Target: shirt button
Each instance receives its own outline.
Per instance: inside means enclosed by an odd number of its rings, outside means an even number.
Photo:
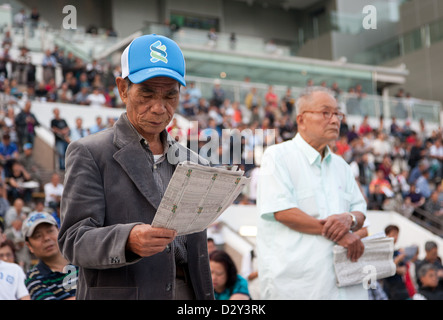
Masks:
[[[157,165],[154,165],[153,168],[156,169],[157,169]]]

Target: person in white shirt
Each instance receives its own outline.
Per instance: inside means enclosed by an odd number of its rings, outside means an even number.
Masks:
[[[106,100],[105,96],[102,94],[99,88],[95,87],[93,90],[93,92],[87,96],[87,101],[89,101],[89,105],[94,108],[98,107],[102,107],[105,106]]]
[[[297,102],[297,118],[298,134],[291,140],[268,147],[264,153],[261,164],[257,196],[257,205],[259,213],[257,239],[258,270],[260,285],[261,299],[344,299],[368,299],[367,290],[361,285],[337,287],[333,259],[333,248],[336,243],[348,249],[348,258],[353,262],[357,261],[364,252],[364,246],[359,235],[354,233],[363,226],[366,212],[366,202],[357,184],[352,171],[344,159],[334,154],[329,148],[329,144],[338,138],[340,125],[343,116],[332,93],[324,89],[314,87],[306,89]]]
[[[44,185],[45,201],[45,206],[50,207],[55,210],[57,206],[58,203],[60,202],[61,196],[63,192],[64,187],[60,182],[60,178],[58,174],[57,173],[53,173],[51,177],[51,181],[47,183]]]
[[[30,300],[29,293],[24,283],[25,279],[25,275],[23,270],[18,264],[12,263],[7,262],[0,260],[0,300]]]

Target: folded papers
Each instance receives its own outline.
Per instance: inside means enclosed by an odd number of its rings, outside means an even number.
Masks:
[[[395,274],[396,268],[393,258],[394,245],[393,238],[379,235],[376,235],[371,237],[363,238],[362,241],[365,247],[363,255],[355,263],[347,258],[347,249],[338,245],[333,246],[334,265],[337,281],[337,286],[340,287],[355,285],[360,283],[369,287],[373,281],[389,277]]]
[[[230,168],[222,167],[210,167],[197,164],[187,161],[178,164],[170,181],[153,220],[151,224],[154,227],[161,227],[176,230],[179,235],[189,234],[202,231],[212,224],[234,201],[239,195],[245,186],[249,183],[250,179],[244,176],[244,171],[239,170],[235,167]]]

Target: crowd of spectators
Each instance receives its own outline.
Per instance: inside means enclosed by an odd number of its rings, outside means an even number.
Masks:
[[[330,147],[338,155],[344,158],[351,166],[368,204],[368,208],[374,210],[387,210],[394,209],[408,216],[415,215],[426,224],[440,229],[443,223],[443,188],[442,184],[443,156],[442,129],[428,130],[424,121],[420,119],[420,129],[414,130],[411,126],[411,122],[407,119],[401,127],[394,116],[388,124],[382,116],[376,125],[371,125],[368,116],[361,116],[361,123],[348,124],[346,117],[342,121],[339,139]],[[283,95],[277,96],[271,84],[264,95],[259,95],[256,88],[252,86],[243,92],[243,101],[229,101],[220,83],[215,82],[211,96],[205,98],[192,81],[186,88],[182,88],[182,98],[179,112],[188,119],[198,121],[200,147],[207,142],[206,137],[211,136],[211,130],[221,137],[224,129],[229,129],[232,135],[241,135],[241,159],[235,163],[241,165],[249,175],[259,166],[259,161],[247,162],[248,155],[255,151],[254,146],[265,147],[270,143],[277,143],[293,138],[297,132],[295,102],[296,98],[289,87]],[[219,139],[219,148],[209,158],[223,164],[232,164],[234,159],[230,157],[231,163],[222,163],[222,152],[232,152],[232,139]],[[273,134],[268,141],[257,139],[258,135],[246,134],[244,129],[251,129],[253,134],[257,129],[271,129]],[[172,133],[185,135],[189,141],[194,136],[181,131],[175,122],[170,128]],[[338,95],[342,93],[335,83],[330,88],[334,94]],[[248,190],[252,193],[243,202],[253,203],[255,192]],[[361,93],[361,86],[357,85],[354,90]],[[315,85],[311,82],[306,85]]]

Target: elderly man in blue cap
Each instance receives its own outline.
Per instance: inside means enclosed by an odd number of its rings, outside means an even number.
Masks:
[[[163,36],[155,35],[144,35],[133,40],[121,55],[122,75],[116,81],[120,96],[127,108],[113,127],[70,144],[66,156],[65,186],[61,206],[61,216],[62,222],[59,237],[60,248],[67,259],[80,268],[77,299],[214,299],[208,256],[206,231],[177,237],[175,230],[151,227],[151,223],[174,171],[178,159],[170,159],[178,153],[186,159],[193,153],[174,141],[165,130],[179,104],[180,85],[185,86],[185,62],[183,54],[175,42]],[[199,162],[205,162],[194,156]]]

